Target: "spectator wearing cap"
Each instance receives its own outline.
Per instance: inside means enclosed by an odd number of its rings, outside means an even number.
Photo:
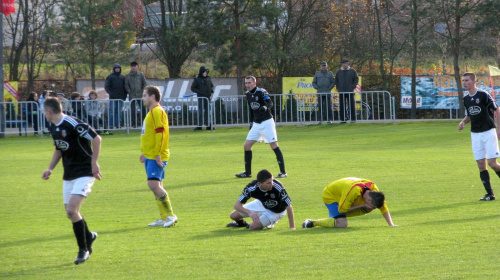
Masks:
[[[346,113],[349,113],[349,117],[352,123],[356,121],[356,103],[354,90],[355,90],[359,80],[357,73],[354,69],[349,66],[349,60],[343,58],[341,61],[342,68],[337,71],[335,78],[335,85],[339,94],[339,116],[341,123],[346,122],[347,118]],[[346,101],[349,107],[349,112],[346,112]]]
[[[320,64],[320,71],[316,71],[313,80],[312,85],[317,91],[318,108],[319,118],[320,123],[324,122],[323,121],[325,111],[327,113],[326,121],[333,121],[332,105],[331,98],[331,91],[335,84],[335,80],[332,72],[327,70],[327,62],[323,60]]]
[[[193,130],[202,130],[202,124],[205,124],[207,130],[212,130],[212,123],[209,124],[209,104],[212,95],[214,91],[214,86],[209,75],[209,69],[204,66],[201,66],[198,74],[195,78],[192,84],[191,89],[192,92],[197,94],[198,102],[198,126]]]
[[[123,107],[123,102],[126,98],[125,83],[125,77],[121,73],[121,68],[120,64],[116,63],[113,66],[113,72],[106,78],[105,85],[105,89],[109,96],[110,101],[109,116],[109,124],[110,128],[121,128],[121,114]]]
[[[146,108],[142,104],[142,95],[143,91],[147,84],[144,73],[138,70],[139,66],[135,61],[130,64],[131,68],[130,72],[125,75],[125,90],[129,97],[131,101],[132,116],[131,114],[133,127],[142,126],[142,121],[146,114]]]

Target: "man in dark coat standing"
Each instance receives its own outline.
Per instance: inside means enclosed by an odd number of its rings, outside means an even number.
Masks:
[[[214,91],[214,86],[211,79],[208,75],[209,69],[202,65],[199,70],[199,74],[195,78],[192,84],[191,89],[192,92],[197,94],[198,108],[198,126],[193,130],[202,130],[202,124],[204,124],[207,130],[212,130],[212,123],[209,123],[209,102],[211,101],[211,97]]]
[[[123,107],[123,102],[127,96],[125,89],[125,77],[121,73],[121,66],[116,62],[113,67],[113,72],[106,78],[105,85],[105,89],[109,96],[110,101],[109,114],[109,124],[110,128],[117,128],[117,129],[121,127],[121,114]]]
[[[312,84],[313,88],[317,89],[318,108],[319,120],[321,124],[323,121],[325,111],[327,115],[326,121],[333,121],[333,117],[331,97],[331,91],[335,85],[335,80],[332,72],[327,70],[327,62],[322,60],[321,64],[321,69],[315,73]]]
[[[354,69],[349,66],[349,60],[343,58],[341,61],[342,68],[337,71],[335,78],[335,85],[339,94],[339,114],[341,123],[346,121],[346,102],[348,102],[349,110],[349,114],[351,122],[356,122],[356,106],[355,93],[353,92],[357,85],[359,80],[357,73]]]

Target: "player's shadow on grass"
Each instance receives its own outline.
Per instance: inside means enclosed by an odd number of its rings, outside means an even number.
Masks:
[[[17,246],[20,245],[38,244],[44,242],[51,242],[61,240],[73,239],[75,238],[73,234],[64,234],[66,235],[61,235],[43,238],[37,237],[38,238],[21,239],[13,241],[2,243],[0,246],[0,248]],[[139,230],[144,230],[145,228],[143,225],[142,227],[128,228],[122,228],[114,230],[108,231],[102,230],[104,231],[98,231],[99,235],[104,236],[102,235],[109,234],[120,233]]]
[[[195,181],[190,181],[187,183],[182,184],[174,183],[164,183],[164,187],[168,190],[170,189],[174,189],[190,187],[196,187],[198,188],[211,185],[222,185],[226,186],[230,185],[234,185],[236,180],[233,180],[237,177],[231,178],[227,178],[218,180],[200,181],[196,181],[196,176],[195,178],[191,178],[195,180]],[[242,188],[248,184],[251,180],[250,178],[248,181],[243,181],[239,180],[238,188],[238,192],[241,193],[240,187]],[[149,190],[146,185],[147,190],[150,191]]]
[[[449,204],[443,204],[434,206],[430,206],[415,208],[410,208],[399,210],[390,211],[391,215],[393,218],[398,216],[409,215],[414,215],[415,213],[430,212],[435,212],[439,210],[446,209],[458,208],[463,207],[467,208],[471,205],[477,204],[482,202],[473,201],[469,201],[471,202],[460,202]],[[378,217],[373,217],[373,215],[369,215],[372,216],[369,218],[380,218],[377,216]],[[376,214],[376,211],[371,212]]]
[[[195,240],[199,240],[220,238],[240,236],[246,236],[249,234],[261,234],[274,233],[288,235],[300,235],[323,234],[340,234],[344,233],[347,234],[353,231],[360,230],[360,228],[328,228],[321,228],[317,227],[319,228],[307,229],[298,228],[295,230],[289,230],[288,228],[278,229],[265,229],[253,231],[247,229],[241,228],[240,229],[234,228],[223,228],[210,231],[190,237],[190,239]]]
[[[416,224],[425,225],[435,225],[452,224],[456,223],[458,224],[471,223],[488,220],[498,220],[498,215],[496,214],[497,215],[492,215],[477,217],[472,217],[466,218],[460,217],[452,219],[443,220],[427,221],[422,222]]]
[[[229,237],[242,236],[246,236],[249,234],[269,233],[269,232],[274,230],[275,229],[268,230],[270,229],[266,229],[254,231],[249,230],[245,228],[221,228],[215,230],[207,231],[203,234],[194,235],[189,239],[196,240],[202,240],[207,239],[222,238]]]
[[[75,269],[75,264],[69,259],[63,263],[57,265],[38,267],[31,269],[27,269],[19,271],[5,272],[0,272],[0,279],[13,278],[21,279],[26,278],[30,278],[33,276],[37,276],[49,274],[54,271],[58,271],[59,273],[63,270],[67,270],[72,271]]]

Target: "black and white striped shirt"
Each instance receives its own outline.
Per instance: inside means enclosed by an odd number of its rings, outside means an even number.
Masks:
[[[50,126],[50,132],[54,141],[55,148],[61,151],[64,170],[63,180],[73,180],[82,177],[93,176],[91,164],[92,153],[91,142],[97,135],[96,131],[86,123],[74,117],[66,115],[64,115],[59,124]]]
[[[252,181],[245,187],[242,193],[238,199],[244,205],[250,198],[254,198],[260,200],[265,208],[275,213],[280,213],[286,210],[286,207],[291,205],[291,200],[281,182],[275,179],[274,178],[272,189],[268,191],[262,190],[258,185],[256,180]]]

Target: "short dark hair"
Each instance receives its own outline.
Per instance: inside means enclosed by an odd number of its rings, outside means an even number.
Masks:
[[[260,183],[262,183],[269,179],[273,176],[271,172],[266,169],[262,169],[264,170],[259,171],[257,175],[257,181]]]
[[[149,96],[154,95],[157,102],[160,102],[161,96],[160,89],[159,91],[158,87],[150,85],[151,86],[146,86],[144,89]]]
[[[475,73],[471,72],[467,72],[463,74],[464,78],[466,76],[470,78],[472,81],[476,82],[476,77]]]
[[[368,194],[372,200],[372,203],[374,207],[379,208],[383,206],[384,204],[385,199],[385,195],[381,192],[375,191],[370,191]]]
[[[132,62],[131,62],[130,66],[133,66],[131,67],[136,66],[139,64],[135,61],[134,61]]]
[[[43,104],[44,104],[44,108],[49,109],[53,112],[53,113],[58,114],[62,112],[62,106],[60,100],[57,98],[51,97],[47,97],[49,98],[46,98]]]

